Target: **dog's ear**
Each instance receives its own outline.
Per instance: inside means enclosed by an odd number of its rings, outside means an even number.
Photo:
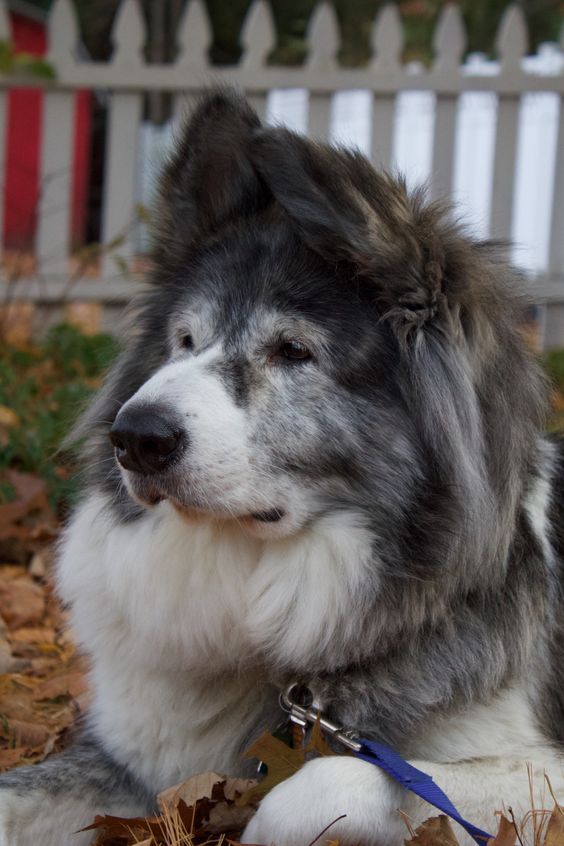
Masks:
[[[203,236],[211,234],[236,215],[250,215],[265,202],[265,192],[249,159],[248,146],[251,132],[261,126],[258,117],[243,97],[232,90],[218,89],[207,94],[197,107],[186,125],[162,176],[159,188],[160,206],[157,217],[156,246],[168,250],[175,242],[185,247]]]
[[[422,194],[409,194],[403,182],[386,174],[377,173],[362,155],[317,144],[284,129],[262,129],[254,134],[251,154],[254,165],[276,200],[285,210],[304,242],[329,262],[348,262],[356,275],[363,279],[388,316],[419,325],[435,315],[443,301],[444,253],[443,208],[425,205]]]

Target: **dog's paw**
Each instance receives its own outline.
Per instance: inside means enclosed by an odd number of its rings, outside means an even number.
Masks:
[[[243,843],[265,846],[309,846],[327,827],[327,834],[319,841],[337,840],[342,844],[373,844],[377,842],[380,846],[399,846],[405,837],[406,829],[397,811],[405,797],[400,788],[373,765],[350,757],[328,757],[311,760],[295,775],[275,787],[261,803],[256,814],[246,828],[242,838]]]

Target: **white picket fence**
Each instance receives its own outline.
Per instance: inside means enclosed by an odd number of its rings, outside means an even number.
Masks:
[[[337,61],[341,37],[332,5],[322,1],[312,14],[307,33],[308,56],[302,67],[276,67],[266,61],[277,39],[268,2],[254,0],[241,31],[242,56],[237,66],[211,66],[207,57],[212,35],[203,0],[190,0],[178,31],[178,55],[174,64],[150,65],[144,61],[145,25],[137,0],[122,0],[112,31],[113,55],[108,63],[79,60],[77,23],[71,0],[55,0],[49,19],[49,60],[56,70],[56,81],[42,81],[0,76],[0,164],[2,168],[6,92],[10,87],[31,85],[45,88],[41,169],[42,187],[36,240],[37,280],[17,287],[16,296],[56,302],[68,288],[70,237],[70,203],[74,91],[86,88],[107,93],[108,123],[102,217],[102,239],[107,244],[128,233],[119,253],[131,257],[140,241],[131,225],[143,183],[138,154],[143,140],[142,119],[144,96],[153,90],[173,93],[175,116],[184,115],[205,86],[227,82],[244,90],[261,116],[273,122],[285,118],[279,104],[289,97],[298,98],[299,128],[318,139],[359,144],[377,165],[400,168],[414,136],[404,129],[416,102],[431,104],[431,120],[426,130],[427,170],[431,195],[460,195],[464,179],[463,161],[473,158],[466,142],[470,131],[467,104],[476,93],[489,103],[492,152],[482,220],[475,227],[481,235],[510,239],[532,219],[522,215],[515,202],[523,181],[532,181],[523,153],[528,123],[522,118],[535,99],[551,112],[552,137],[543,158],[546,194],[546,259],[531,263],[539,303],[546,303],[545,343],[564,343],[564,63],[562,47],[552,47],[552,63],[538,65],[527,56],[527,29],[521,10],[515,4],[505,11],[496,40],[498,61],[461,63],[465,52],[465,31],[458,8],[450,3],[444,7],[433,40],[435,58],[429,70],[402,65],[403,31],[396,5],[384,5],[373,25],[371,61],[363,68],[342,68]],[[137,282],[119,273],[113,256],[105,256],[99,280],[82,280],[73,287],[73,297],[113,302],[126,300]],[[362,137],[355,139],[347,129],[346,109],[362,101]],[[0,0],[0,38],[9,37],[8,16]],[[342,131],[335,130],[336,120],[340,112]]]

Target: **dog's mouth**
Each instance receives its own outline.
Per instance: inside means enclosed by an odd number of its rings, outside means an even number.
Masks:
[[[165,500],[169,500],[175,509],[182,515],[186,517],[191,517],[196,515],[200,517],[209,510],[198,506],[184,504],[173,498],[169,497],[154,489],[143,491],[142,501],[148,506],[154,506]],[[238,519],[250,519],[258,523],[267,524],[277,523],[285,517],[285,512],[279,508],[275,508],[259,512],[253,512],[247,515],[241,515]],[[228,515],[221,515],[224,517]]]
[[[183,502],[171,495],[160,486],[155,485],[153,481],[136,479],[134,483],[129,485],[130,493],[139,503],[147,507],[153,507],[164,501],[168,501],[181,516],[191,519],[196,518],[200,519],[205,515],[218,517],[221,519],[232,518],[250,525],[267,525],[277,524],[286,517],[286,511],[279,507],[270,508],[260,511],[250,511],[246,513],[233,513],[222,509],[216,510],[201,502]]]

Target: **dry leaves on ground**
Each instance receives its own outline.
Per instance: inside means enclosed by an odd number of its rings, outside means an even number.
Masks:
[[[251,805],[242,807],[236,803],[237,799],[256,782],[248,779],[236,779],[213,773],[205,773],[194,777],[161,793],[157,798],[161,813],[155,817],[130,819],[111,816],[97,817],[93,824],[85,829],[97,831],[96,846],[127,846],[141,842],[157,846],[176,846],[220,843],[224,841],[235,842],[255,810]]]
[[[552,810],[533,808],[519,824],[513,819],[510,809],[511,820],[503,813],[499,813],[498,832],[483,846],[564,846],[564,808],[556,803]],[[448,817],[440,815],[428,819],[414,831],[409,826],[409,822],[406,820],[411,836],[405,842],[405,846],[460,846]]]
[[[0,771],[21,764],[38,762],[48,754],[63,748],[67,741],[70,728],[87,701],[87,689],[83,667],[66,630],[67,622],[54,600],[49,585],[37,584],[23,566],[0,564]]]

